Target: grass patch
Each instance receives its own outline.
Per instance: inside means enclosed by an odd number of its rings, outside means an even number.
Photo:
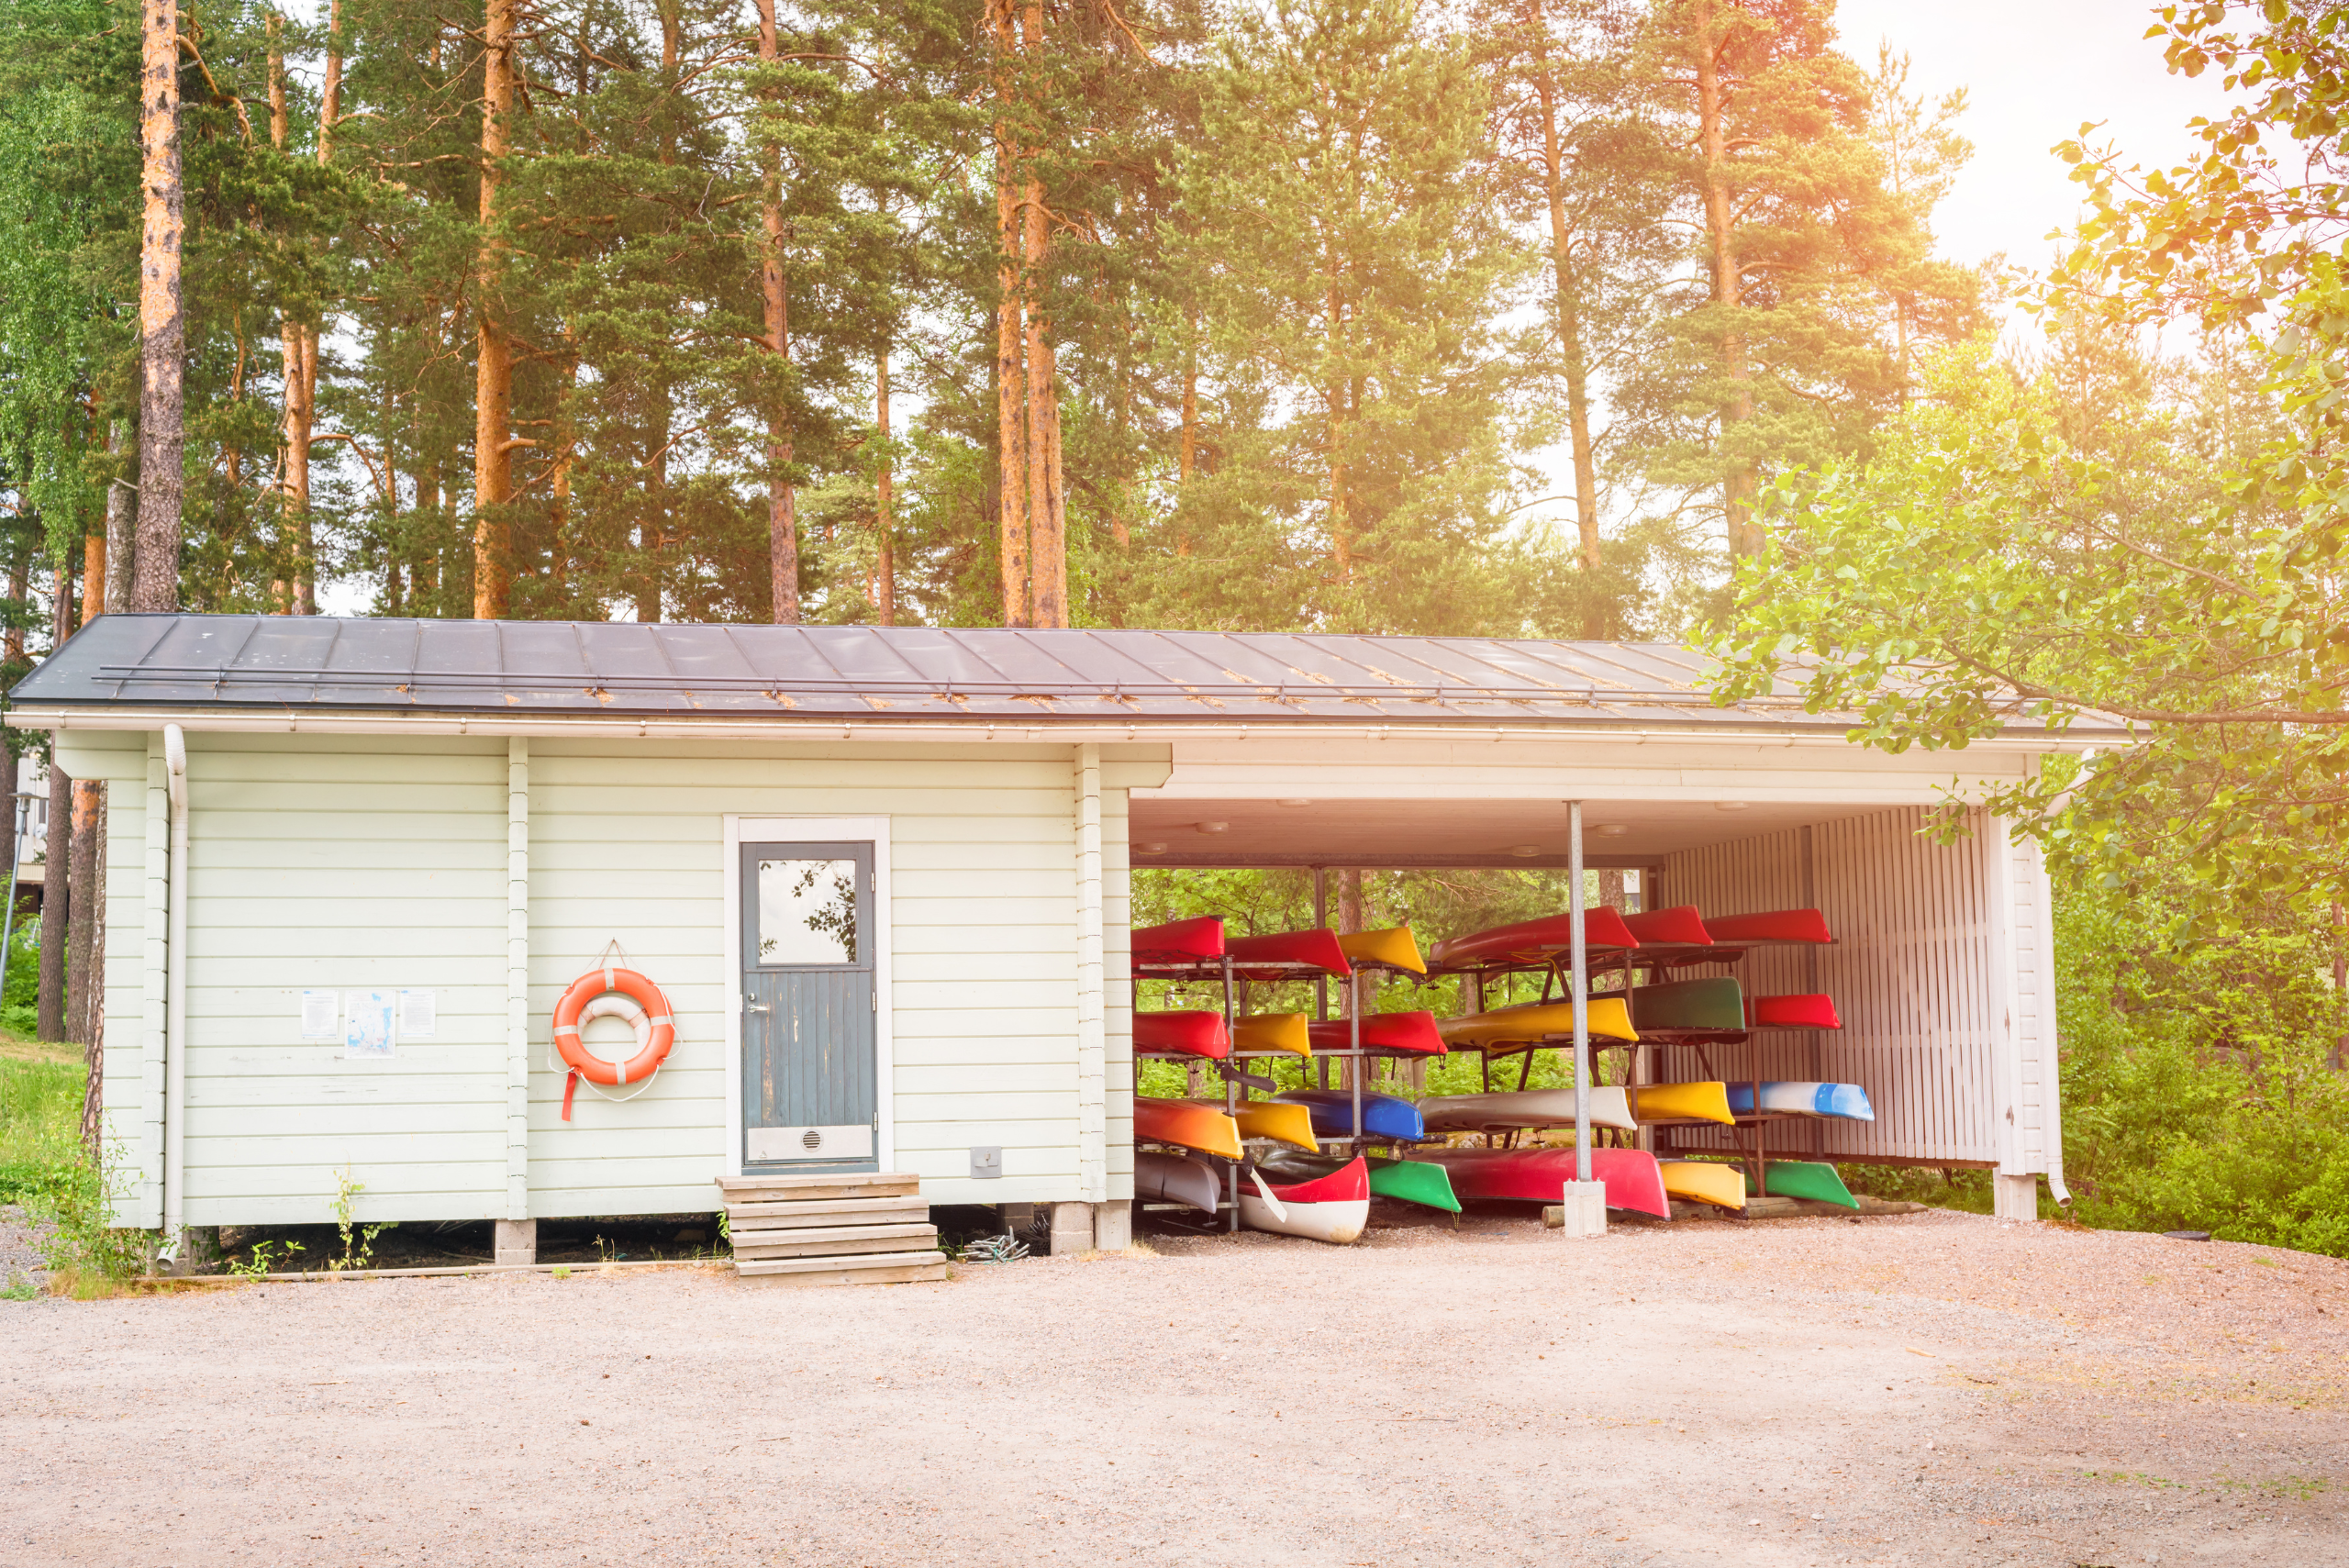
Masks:
[[[56,1186],[62,1171],[74,1165],[79,1158],[78,1135],[85,1073],[79,1047],[24,1040],[0,1034],[0,1202],[20,1202]]]

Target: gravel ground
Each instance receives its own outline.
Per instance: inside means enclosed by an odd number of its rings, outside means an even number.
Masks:
[[[1569,1241],[1514,1215],[1387,1227],[1350,1250],[1263,1236],[1152,1239],[1154,1251],[966,1268],[947,1284],[805,1291],[752,1288],[712,1268],[226,1287],[103,1302],[0,1302],[0,1562],[1008,1564],[1182,1561],[1209,1564],[2049,1564],[2349,1562],[2343,1462],[2349,1264],[2299,1254],[1930,1214],[1893,1218],[1620,1226],[1601,1240]]]

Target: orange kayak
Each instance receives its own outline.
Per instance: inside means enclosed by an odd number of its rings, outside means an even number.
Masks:
[[[1169,1144],[1226,1158],[1239,1158],[1241,1152],[1239,1130],[1233,1119],[1218,1109],[1179,1100],[1166,1100],[1137,1095],[1132,1099],[1135,1140]]]
[[[1471,1047],[1501,1053],[1543,1040],[1572,1038],[1574,1025],[1572,1002],[1554,1001],[1517,1006],[1442,1020],[1438,1027],[1445,1041],[1453,1047]],[[1621,993],[1591,996],[1587,1012],[1587,1031],[1592,1038],[1628,1041],[1637,1040]]]
[[[1249,1015],[1238,1019],[1235,1048],[1241,1051],[1276,1051],[1310,1058],[1312,1049],[1306,1015],[1298,1014]]]

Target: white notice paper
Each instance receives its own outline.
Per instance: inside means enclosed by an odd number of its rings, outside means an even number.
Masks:
[[[398,1035],[403,1040],[420,1040],[435,1038],[437,1030],[437,993],[432,990],[402,989],[398,993]]]
[[[336,991],[306,989],[301,994],[301,1038],[306,1040],[333,1040],[340,1034],[340,994]]]
[[[395,997],[393,992],[374,990],[351,993],[344,1040],[347,1059],[379,1060],[394,1057],[395,1024]]]

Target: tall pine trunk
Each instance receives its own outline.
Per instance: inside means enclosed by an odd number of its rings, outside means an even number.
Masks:
[[[1713,24],[1715,13],[1709,2],[1695,8],[1697,33],[1694,42],[1698,86],[1704,206],[1711,252],[1711,299],[1726,315],[1719,352],[1721,370],[1729,390],[1720,408],[1723,445],[1731,442],[1732,428],[1753,417],[1751,373],[1742,330],[1734,324],[1743,303],[1730,167],[1727,104],[1719,67],[1721,41]],[[1725,476],[1723,496],[1727,545],[1733,558],[1759,553],[1760,535],[1752,519],[1758,480],[1752,465],[1740,462]]]
[[[795,493],[786,471],[795,459],[795,431],[785,396],[778,396],[769,409],[767,459],[771,471],[768,491],[772,619],[774,624],[796,624],[800,617]],[[768,140],[762,150],[763,213],[762,284],[767,347],[784,370],[789,369],[791,348],[784,250],[785,236],[779,150]],[[761,61],[773,66],[780,58],[774,0],[758,0]]]
[[[69,928],[72,892],[70,873],[72,779],[57,766],[52,744],[48,770],[37,1031],[40,1040],[54,1041],[67,1040],[67,961],[70,945]],[[61,553],[56,557],[51,632],[52,649],[61,646],[72,628],[73,583],[71,556]]]
[[[303,323],[289,316],[280,324],[283,396],[279,492],[280,506],[292,567],[291,594],[276,607],[282,612],[308,613],[304,607],[310,496],[309,456],[314,422],[315,365],[314,336]],[[284,151],[290,137],[290,116],[282,50],[282,18],[268,17],[268,91],[272,148]]]
[[[141,486],[137,580],[132,586],[129,608],[147,612],[177,610],[183,501],[184,323],[182,298],[183,198],[181,174],[178,0],[142,0],[142,55],[139,106],[141,168],[139,475]]]
[[[88,1045],[93,1039],[92,1016],[99,998],[95,961],[98,886],[97,836],[103,800],[103,785],[96,781],[76,780],[70,790],[68,862],[72,895],[68,915],[67,990],[64,1026],[66,1039]]]
[[[1548,50],[1547,26],[1541,0],[1528,0],[1527,18],[1535,50],[1534,83],[1542,113],[1544,191],[1550,231],[1561,361],[1566,384],[1570,444],[1575,481],[1579,551],[1584,571],[1596,573],[1602,564],[1602,554],[1586,354],[1582,333],[1580,280],[1572,245],[1573,234],[1565,211],[1565,168],[1558,128],[1557,90]],[[1589,598],[1583,634],[1594,639],[1605,635],[1605,610],[1595,593]]]
[[[501,617],[509,606],[512,529],[503,507],[511,500],[511,350],[498,303],[503,245],[496,236],[502,159],[509,152],[514,92],[515,0],[487,0],[484,33],[484,72],[479,202],[480,249],[477,281],[476,422],[474,450],[473,617],[486,619]]]
[[[891,395],[889,368],[889,345],[885,341],[876,358],[876,431],[881,449],[875,481],[875,606],[881,626],[895,626],[896,577],[894,542],[894,473],[889,444],[891,438]]]
[[[996,310],[996,408],[998,426],[999,565],[1004,624],[1012,628],[1032,625],[1031,555],[1026,372],[1022,315],[1023,278],[1019,166],[1022,156],[1017,128],[1018,39],[1011,0],[988,0],[988,16],[995,53],[996,117],[994,125],[998,301]]]

